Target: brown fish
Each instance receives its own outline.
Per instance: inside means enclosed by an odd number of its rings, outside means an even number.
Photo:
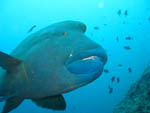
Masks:
[[[124,14],[125,16],[125,18],[128,14],[128,10],[125,10]]]
[[[28,31],[27,33],[34,31],[33,30],[36,26],[37,25],[33,25]]]
[[[129,46],[124,46],[124,49],[129,50],[132,48]]]
[[[128,69],[129,72],[132,72],[132,68],[130,66]]]
[[[128,36],[124,38],[127,40],[132,40],[132,37]]]
[[[116,39],[118,43],[119,41],[119,37],[117,35]]]
[[[120,79],[121,78],[117,77],[117,83],[120,83]]]
[[[112,84],[115,80],[115,76],[112,76],[111,80],[112,82]]]
[[[105,74],[106,73],[109,73],[109,70],[108,69],[104,69]]]
[[[122,64],[118,64],[118,67],[122,67],[123,65]]]
[[[113,88],[109,86],[108,89],[109,87],[109,94],[112,94],[113,90]]]
[[[94,27],[95,30],[99,30],[99,27],[97,26]]]
[[[117,14],[120,16],[121,14],[121,10],[119,9]]]
[[[148,17],[148,21],[150,21],[150,17]]]

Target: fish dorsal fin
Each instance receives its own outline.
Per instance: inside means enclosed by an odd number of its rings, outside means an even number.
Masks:
[[[20,98],[15,96],[16,97],[12,97],[7,100],[4,106],[2,113],[7,113],[18,107],[23,101],[25,99]]]
[[[6,72],[11,72],[15,70],[16,68],[22,61],[15,58],[11,56],[9,56],[9,55],[4,53],[0,51],[0,66],[6,70],[8,71]]]
[[[62,95],[59,95],[55,96],[51,96],[40,99],[32,99],[33,102],[37,105],[41,107],[55,110],[65,110],[66,108],[66,103]]]

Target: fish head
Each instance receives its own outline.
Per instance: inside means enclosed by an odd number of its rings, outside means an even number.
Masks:
[[[57,38],[57,43],[56,41],[52,43],[56,49],[54,49],[50,51],[53,56],[52,60],[55,68],[52,69],[53,77],[55,79],[55,83],[54,88],[56,93],[58,94],[67,92],[85,85],[93,81],[101,75],[103,71],[104,65],[106,64],[107,60],[107,56],[105,51],[100,45],[89,38],[85,35],[84,34],[86,30],[86,25],[80,22],[71,21],[67,21],[57,25],[57,33],[62,34],[54,38]]]

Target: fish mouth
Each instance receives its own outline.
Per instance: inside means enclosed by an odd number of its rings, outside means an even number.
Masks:
[[[103,70],[103,68],[107,60],[107,56],[103,48],[95,48],[97,49],[93,49],[78,53],[78,54],[70,56],[71,57],[67,60],[66,65],[67,69],[72,73],[77,74],[83,74],[98,73]]]

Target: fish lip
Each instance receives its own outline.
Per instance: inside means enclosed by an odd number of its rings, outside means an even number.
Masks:
[[[107,56],[105,50],[102,48],[94,48],[96,49],[92,49],[81,52],[71,56],[69,58],[66,62],[65,65],[67,65],[79,60],[85,60],[88,59],[86,60],[91,59],[89,60],[96,58],[102,59],[101,60],[104,64],[105,65],[107,61]]]

